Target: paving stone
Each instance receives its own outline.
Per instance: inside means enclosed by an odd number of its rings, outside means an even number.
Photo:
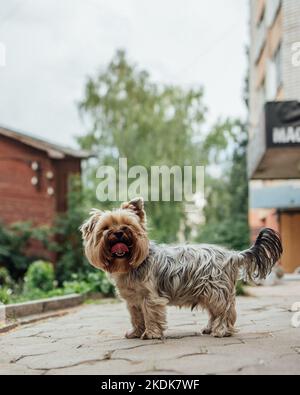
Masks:
[[[207,315],[200,311],[179,310],[171,307],[168,312],[169,327],[164,340],[143,341],[139,339],[129,340],[124,338],[124,334],[130,327],[130,320],[124,303],[86,305],[74,310],[70,310],[69,314],[22,326],[0,336],[0,374],[18,374],[22,375],[37,374],[55,375],[60,374],[71,375],[89,374],[93,375],[110,374],[230,374],[300,374],[300,328],[292,328],[291,323],[292,314],[288,311],[293,303],[300,299],[300,282],[288,282],[276,287],[263,287],[251,289],[252,297],[238,298],[238,332],[232,338],[216,339],[210,336],[200,336],[200,329],[207,323]]]

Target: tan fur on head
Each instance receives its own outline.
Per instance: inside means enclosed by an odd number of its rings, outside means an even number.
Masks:
[[[137,197],[129,202],[123,203],[121,206],[122,209],[125,209],[133,211],[140,219],[141,224],[145,227],[146,225],[146,214],[144,208],[144,199],[141,197]]]
[[[149,247],[149,242],[146,230],[146,218],[144,210],[144,203],[142,198],[137,198],[132,201],[122,204],[121,208],[113,211],[103,212],[96,210],[92,210],[90,219],[82,225],[81,229],[85,245],[85,252],[88,259],[92,265],[98,268],[111,273],[128,273],[132,268],[136,268],[148,257]],[[129,250],[124,257],[115,256],[112,252],[113,245],[118,243],[119,240],[127,246]],[[118,239],[120,233],[122,234],[121,239]]]

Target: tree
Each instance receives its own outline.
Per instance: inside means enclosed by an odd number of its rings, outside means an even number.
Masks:
[[[136,66],[129,63],[123,51],[118,51],[106,69],[94,78],[89,78],[86,85],[84,98],[81,102],[79,107],[84,120],[90,125],[88,133],[78,139],[82,148],[91,149],[98,154],[98,161],[89,173],[89,185],[91,190],[95,191],[95,168],[100,165],[116,165],[119,158],[127,158],[129,167],[136,165],[142,165],[150,171],[150,167],[154,165],[178,166],[203,164],[207,158],[203,143],[205,137],[202,132],[205,110],[203,103],[203,92],[201,88],[187,89],[176,86],[166,86],[153,82],[147,72],[139,70]],[[180,202],[164,203],[156,203],[148,202],[147,209],[150,220],[151,237],[161,242],[171,242],[176,240],[181,222],[185,220],[184,204]],[[99,206],[99,202],[93,202]]]
[[[248,188],[247,165],[247,136],[246,127],[238,120],[233,121],[228,120],[217,124],[211,134],[210,138],[215,140],[222,139],[224,135],[231,138],[228,147],[232,149],[227,150],[227,160],[223,150],[214,149],[215,157],[214,163],[216,163],[216,157],[221,156],[223,162],[218,164],[222,173],[217,177],[209,177],[207,180],[207,202],[204,212],[206,220],[205,225],[201,227],[198,238],[198,242],[204,242],[220,244],[238,250],[242,250],[248,247],[249,243],[248,210]]]

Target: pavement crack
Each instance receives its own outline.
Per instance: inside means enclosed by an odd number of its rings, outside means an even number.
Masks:
[[[24,339],[38,337],[42,337],[44,336],[39,336],[43,334],[43,331],[42,331],[26,336],[17,336],[14,338],[19,339]]]
[[[21,355],[20,357],[10,360],[9,364],[15,364],[26,358],[31,357],[36,357],[40,356],[49,355],[53,353],[54,353],[54,351],[52,352],[43,353],[35,354],[25,355]]]
[[[160,345],[163,343],[161,342],[158,342],[154,343],[147,343],[134,346],[123,348],[117,349],[119,350],[113,350],[116,351],[124,351],[138,349],[136,348],[148,347],[156,345]]]
[[[94,359],[82,361],[76,363],[63,366],[54,367],[47,369],[47,371],[54,370],[59,370],[71,368],[76,367],[87,364],[95,364],[95,363],[107,361],[108,359],[103,358],[101,359]],[[35,370],[46,370],[44,369],[32,369]]]
[[[208,355],[208,350],[204,350],[202,351],[188,354],[184,354],[177,357],[177,359],[181,359],[189,357],[198,356]]]
[[[183,335],[172,335],[166,336],[165,340],[179,340],[191,338],[197,337],[201,337],[201,333],[193,333],[195,334]]]

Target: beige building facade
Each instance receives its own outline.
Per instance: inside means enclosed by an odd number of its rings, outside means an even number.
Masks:
[[[261,227],[270,226],[277,229],[282,235],[285,251],[282,262],[285,271],[293,273],[300,265],[300,113],[300,0],[250,0],[250,42],[249,65],[250,74],[249,83],[249,134],[248,167],[250,183],[250,203],[249,218],[253,239]]]

